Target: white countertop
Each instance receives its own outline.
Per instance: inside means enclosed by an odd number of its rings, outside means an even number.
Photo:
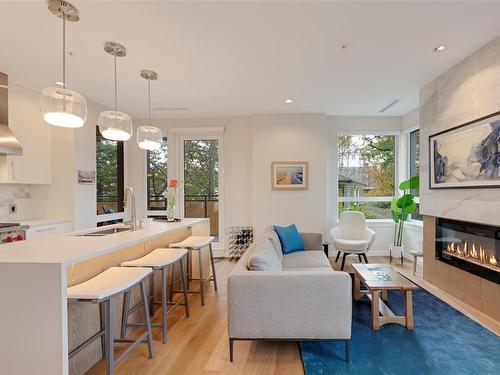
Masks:
[[[20,225],[32,227],[37,226],[48,225],[66,223],[71,223],[71,219],[35,219],[31,220],[25,220],[15,221],[21,224]]]
[[[99,237],[92,237],[78,236],[74,234],[89,232],[103,228],[95,228],[36,239],[22,241],[0,245],[0,263],[59,263],[67,265],[77,263],[92,258],[157,237],[197,224],[208,222],[207,218],[193,218],[174,223],[159,222],[153,221],[146,224],[145,228],[134,231],[130,231]],[[123,226],[119,224],[107,227]]]

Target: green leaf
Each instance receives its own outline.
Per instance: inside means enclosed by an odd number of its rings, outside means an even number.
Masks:
[[[401,208],[399,207],[398,206],[398,198],[396,197],[392,199],[391,204],[391,211],[395,213],[397,213],[401,212]]]
[[[414,204],[414,196],[410,194],[406,194],[397,200],[397,205],[399,208],[403,208],[412,204],[413,202]]]
[[[407,190],[414,189],[418,189],[419,187],[419,176],[417,175],[418,176],[414,176],[407,180],[400,183],[399,188],[399,189],[404,191]]]
[[[406,206],[402,209],[402,213],[405,215],[407,215],[411,214],[415,211],[416,207],[416,203],[414,202],[407,206]],[[406,219],[405,220],[406,222]]]

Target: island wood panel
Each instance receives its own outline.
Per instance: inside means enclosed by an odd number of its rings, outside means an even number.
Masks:
[[[143,256],[157,248],[167,248],[169,244],[181,241],[191,235],[191,228],[184,228],[165,236],[159,237],[94,258],[72,265],[68,266],[67,271],[68,287],[81,283],[114,266],[119,266],[122,262],[139,258]],[[68,303],[68,330],[69,338],[68,345],[70,351],[100,330],[100,324],[99,305],[91,303]],[[84,373],[102,358],[100,339],[90,345],[69,361],[69,372],[73,375],[79,375]],[[123,303],[123,294],[113,299],[113,318],[115,337],[119,337]],[[140,291],[137,287],[132,289],[131,298],[131,306],[135,305],[140,299]],[[139,308],[137,311],[130,315],[130,322],[143,321],[143,314]],[[157,285],[161,285],[159,275],[156,275]],[[148,293],[150,293],[149,279],[147,283]],[[161,289],[157,288],[158,294]]]
[[[424,216],[424,246],[423,279],[456,298],[492,318],[500,322],[500,285],[494,283],[435,259],[435,218],[431,216]]]

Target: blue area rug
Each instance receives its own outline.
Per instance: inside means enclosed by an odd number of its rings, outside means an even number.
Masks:
[[[350,364],[345,362],[345,347],[343,342],[300,342],[300,349],[306,375],[326,374],[413,375],[419,375],[500,374],[500,338],[428,292],[421,288],[413,293],[414,315],[414,331],[408,331],[402,326],[394,324],[386,324],[377,331],[371,330],[370,303],[368,299],[358,302],[353,302],[353,317]],[[399,292],[389,292],[387,304],[396,315],[403,315],[403,295]]]

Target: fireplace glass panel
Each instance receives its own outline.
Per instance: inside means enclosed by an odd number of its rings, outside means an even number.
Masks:
[[[436,258],[442,261],[489,280],[500,284],[500,228],[492,226],[439,218],[436,221],[436,240],[435,244],[436,252]]]

